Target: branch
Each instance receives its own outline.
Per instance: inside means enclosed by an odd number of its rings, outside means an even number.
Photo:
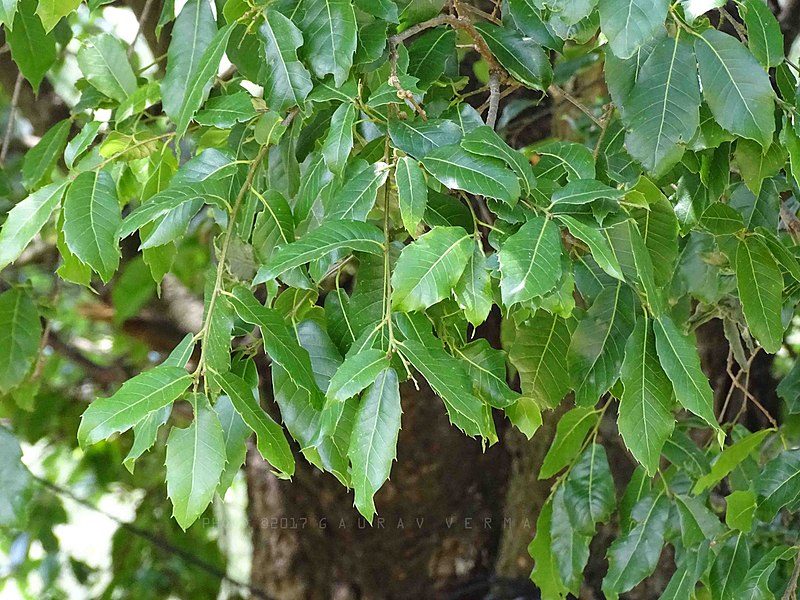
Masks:
[[[409,38],[423,31],[446,24],[453,28],[463,30],[472,38],[475,49],[488,64],[490,73],[495,75],[497,80],[496,85],[499,93],[499,82],[508,78],[505,70],[496,59],[480,33],[469,18],[461,16],[442,14],[433,18],[415,25],[389,38],[390,52],[389,56],[391,73],[388,83],[398,90],[398,95],[411,101],[417,111],[425,119],[425,111],[416,102],[408,91],[402,88],[397,72],[398,46]],[[490,98],[490,116],[491,114],[491,101],[495,96],[499,102],[499,95],[493,94]],[[495,119],[496,120],[497,109],[495,108]],[[490,75],[490,87],[492,84]]]
[[[106,512],[85,499],[78,496],[70,490],[54,483],[47,479],[33,475],[34,481],[58,495],[66,498],[113,521],[118,527],[146,541],[161,551],[174,555],[187,564],[199,569],[217,578],[244,590],[248,590],[253,596],[262,600],[271,600],[270,596],[263,590],[252,585],[230,577],[226,572],[215,565],[170,542],[161,536],[146,530]]]
[[[7,125],[5,133],[0,150],[0,165],[4,165],[5,163],[14,127],[20,92],[23,80],[23,74],[18,72],[11,99]]]
[[[782,10],[778,18],[781,29],[784,35],[784,50],[788,53],[794,41],[800,33],[800,0],[787,0],[784,5]]]
[[[53,350],[71,362],[82,368],[92,380],[103,385],[110,385],[128,379],[131,375],[123,368],[118,366],[108,367],[98,364],[86,356],[78,349],[62,340],[56,333],[51,330],[48,333],[46,344],[50,346]]]

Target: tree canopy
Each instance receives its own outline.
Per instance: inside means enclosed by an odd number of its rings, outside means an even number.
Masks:
[[[8,104],[8,130],[2,148],[5,218],[0,233],[0,410],[10,428],[0,428],[0,527],[24,530],[34,483],[20,460],[19,439],[31,442],[67,428],[64,444],[134,471],[137,460],[162,477],[147,452],[165,441],[165,489],[176,524],[186,531],[229,486],[243,463],[248,437],[279,478],[292,479],[298,460],[306,460],[353,490],[356,509],[370,522],[382,507],[373,498],[391,475],[402,418],[400,385],[431,386],[453,426],[485,446],[500,443],[496,425],[504,418],[531,439],[546,418],[557,418],[556,434],[538,474],[554,481],[529,548],[535,582],[545,599],[579,595],[592,541],[601,524],[616,524],[601,591],[610,599],[627,593],[655,571],[665,545],[673,548],[675,568],[661,598],[775,598],[797,587],[800,460],[796,414],[800,413],[800,363],[793,364],[796,307],[800,297],[800,137],[798,67],[787,57],[781,25],[763,0],[736,0],[734,15],[715,0],[508,0],[492,3],[433,0],[192,0],[146,5],[165,50],[163,57],[135,51],[142,30],[131,40],[103,23],[104,0],[2,0],[0,21],[18,76]],[[68,91],[68,114],[38,134],[32,147],[19,149],[18,96],[23,85],[41,94],[45,85]],[[136,341],[134,318],[157,298],[176,307],[185,337],[175,346]],[[694,331],[715,318],[724,326],[727,382],[724,392],[703,370]],[[532,110],[547,102],[561,103],[571,126],[540,141],[522,136]],[[751,388],[750,366],[763,355],[773,355],[781,404],[769,408]],[[636,467],[627,481],[615,480],[606,450],[621,442]],[[74,336],[113,341],[92,359],[63,339]],[[497,341],[484,333],[499,326]]]

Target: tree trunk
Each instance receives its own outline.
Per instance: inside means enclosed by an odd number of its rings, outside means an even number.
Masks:
[[[530,443],[509,432],[515,457],[508,455],[509,446],[501,442],[483,452],[479,442],[467,437],[449,423],[442,403],[427,386],[417,392],[410,383],[402,386],[403,425],[398,444],[398,459],[391,478],[375,497],[378,514],[372,527],[359,517],[350,494],[330,475],[318,471],[300,458],[293,482],[278,481],[257,453],[250,450],[247,462],[250,519],[254,551],[252,572],[253,584],[281,600],[440,598],[483,598],[490,588],[497,565],[499,574],[522,580],[523,588],[531,589],[526,580],[532,566],[526,551],[539,506],[547,494],[547,486],[536,482],[532,465],[540,461],[545,435]],[[506,489],[512,490],[506,501]]]

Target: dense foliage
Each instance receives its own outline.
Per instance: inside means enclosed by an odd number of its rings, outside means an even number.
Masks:
[[[3,0],[0,15],[11,56],[34,89],[71,59],[81,72],[71,116],[50,128],[6,177],[9,190],[22,185],[28,195],[11,207],[0,230],[0,387],[12,425],[27,431],[44,395],[75,383],[48,359],[48,335],[75,321],[75,286],[112,290],[116,325],[148,303],[166,276],[205,294],[201,326],[167,355],[141,353],[140,365],[154,363],[84,409],[76,438],[84,450],[132,429],[125,465],[132,470],[166,427],[166,491],[179,527],[187,529],[228,486],[245,459],[245,441],[254,431],[258,450],[281,477],[292,478],[296,445],[304,458],[354,490],[356,507],[370,521],[378,510],[372,498],[389,477],[402,421],[400,384],[428,382],[454,426],[485,444],[498,443],[494,419],[501,414],[531,438],[548,410],[559,412],[557,432],[539,474],[555,480],[530,547],[534,581],[547,599],[579,593],[593,535],[601,523],[619,523],[602,589],[608,599],[627,592],[655,570],[665,544],[672,546],[677,567],[662,598],[770,598],[786,590],[798,551],[792,511],[800,507],[800,459],[792,416],[800,410],[800,365],[780,383],[783,423],[752,431],[739,421],[748,405],[764,410],[747,386],[748,369],[758,353],[782,353],[800,294],[797,204],[800,167],[797,67],[784,57],[784,42],[776,19],[762,0],[737,1],[739,19],[717,19],[720,2],[692,0],[507,0],[490,13],[454,0],[397,0],[187,0],[174,21],[165,67],[135,64],[121,39],[94,26],[76,27],[78,1]],[[574,107],[574,134],[514,150],[497,131],[548,95]],[[30,491],[15,439],[0,428],[0,524],[14,528],[24,519]],[[712,318],[722,319],[729,346],[729,398],[715,402],[692,332]],[[617,433],[638,465],[623,495],[617,493],[604,446],[615,434],[599,427],[614,410]],[[601,63],[604,80],[588,107],[560,86]],[[56,278],[36,269],[34,255],[54,246],[61,257]],[[480,333],[490,315],[501,317],[502,348],[493,347]],[[259,402],[259,377],[271,387],[277,407]],[[737,415],[728,406],[733,390],[746,396]],[[102,0],[90,0],[81,19],[102,10]],[[166,2],[158,25],[173,21],[173,4]],[[512,106],[502,99],[521,88],[530,90]],[[259,373],[255,358],[267,355],[271,369]]]

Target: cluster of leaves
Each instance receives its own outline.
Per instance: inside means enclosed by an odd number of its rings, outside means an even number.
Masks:
[[[710,318],[722,318],[735,361],[745,370],[756,351],[778,352],[800,295],[800,265],[795,244],[800,142],[797,75],[785,59],[779,25],[762,0],[741,0],[739,38],[718,30],[703,13],[715,2],[651,0],[508,0],[494,16],[440,1],[344,0],[227,1],[214,12],[208,0],[188,0],[175,20],[163,78],[132,69],[124,45],[110,34],[88,35],[77,52],[81,95],[71,118],[52,127],[23,159],[21,180],[30,194],[10,211],[0,234],[0,268],[10,265],[37,236],[56,238],[62,279],[79,285],[116,280],[123,239],[136,235],[142,260],[156,284],[181,261],[185,238],[216,230],[204,285],[204,322],[161,363],[129,380],[112,396],[93,401],[83,414],[77,439],[84,448],[132,428],[134,440],[125,464],[131,465],[151,447],[177,400],[189,400],[194,414],[189,426],[170,428],[166,452],[167,488],[178,524],[186,529],[228,485],[244,460],[245,439],[255,431],[258,449],[279,476],[291,478],[296,464],[286,432],[307,460],[355,490],[355,506],[371,521],[375,494],[389,476],[401,423],[400,383],[423,378],[441,399],[453,425],[488,444],[496,442],[494,414],[500,412],[531,437],[547,411],[571,400],[539,475],[557,478],[530,549],[536,565],[532,577],[548,599],[578,593],[596,527],[616,515],[621,534],[609,549],[604,593],[614,599],[653,573],[666,542],[674,546],[677,570],[663,598],[689,598],[700,581],[713,598],[768,598],[787,581],[775,567],[798,555],[781,526],[782,510],[800,508],[800,455],[782,429],[750,432],[733,420],[722,426],[690,331]],[[597,114],[578,103],[596,125],[585,141],[548,140],[519,152],[493,130],[500,86],[548,92],[557,73],[602,60],[611,102]],[[14,398],[27,396],[41,346],[40,307],[23,284],[0,294],[0,388]],[[21,0],[0,6],[11,53],[28,82],[37,87],[55,60],[61,20],[76,6]],[[609,407],[617,407],[616,428],[639,467],[619,500],[598,429]],[[466,101],[472,81],[459,68],[468,53],[489,82],[486,118]],[[262,349],[271,361],[271,384],[281,423],[261,407],[255,357]],[[503,350],[474,335],[494,309],[502,315]],[[781,384],[787,414],[798,412],[800,370],[793,370]],[[235,67],[233,78],[218,78],[224,55]]]

